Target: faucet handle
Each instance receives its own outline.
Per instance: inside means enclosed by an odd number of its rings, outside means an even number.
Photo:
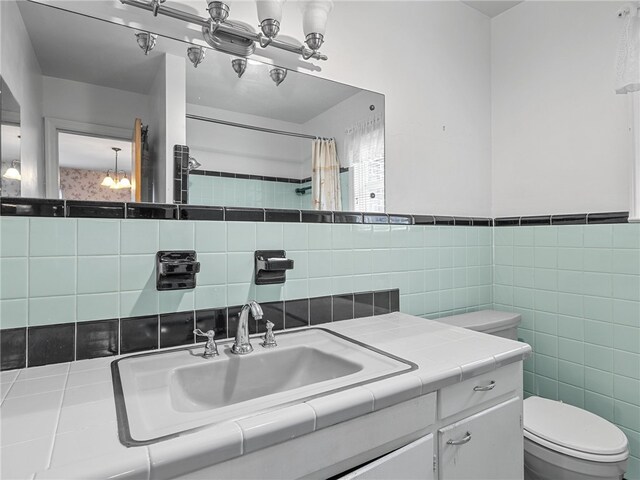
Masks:
[[[263,337],[263,342],[260,344],[265,348],[272,348],[277,346],[276,340],[273,331],[274,324],[268,320],[266,322],[266,327],[267,331]]]
[[[196,329],[192,332],[198,336],[207,337],[207,341],[204,352],[203,357],[208,358],[214,357],[219,355],[216,342],[215,341],[215,334],[214,330],[209,330],[206,332],[204,332],[200,329]]]

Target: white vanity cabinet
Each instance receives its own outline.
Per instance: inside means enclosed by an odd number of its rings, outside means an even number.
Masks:
[[[523,467],[522,458],[523,440],[520,419],[522,405],[520,397],[512,399],[442,428],[438,430],[439,468],[439,476],[440,480],[471,479],[513,480],[523,477]]]
[[[340,480],[412,480],[421,479],[430,480],[434,479],[434,434],[429,434],[360,468],[344,476]]]
[[[516,362],[489,372],[446,387],[438,391],[438,415],[434,432],[371,462],[344,476],[341,480],[376,480],[404,479],[475,480],[482,479],[501,480],[523,479],[522,387],[522,362]]]

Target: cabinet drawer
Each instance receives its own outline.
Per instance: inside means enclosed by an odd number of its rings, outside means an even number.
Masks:
[[[513,391],[520,393],[522,382],[522,362],[516,362],[509,365],[450,386],[443,388],[440,392],[440,418],[445,418]]]

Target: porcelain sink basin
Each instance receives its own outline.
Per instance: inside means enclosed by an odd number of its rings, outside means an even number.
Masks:
[[[323,328],[310,328],[293,332],[282,332],[277,336],[278,346],[271,349],[261,348],[257,337],[252,340],[255,350],[250,355],[238,356],[230,352],[232,341],[219,342],[219,356],[212,359],[202,358],[202,346],[132,356],[113,361],[112,366],[120,439],[126,446],[149,444],[228,420],[235,420],[269,410],[282,407],[410,371],[416,368],[414,364]]]

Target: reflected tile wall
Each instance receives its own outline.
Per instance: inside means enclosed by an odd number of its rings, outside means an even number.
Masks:
[[[505,227],[495,227],[494,308],[502,310],[512,310],[522,314],[523,321],[518,335],[533,347],[534,355],[525,362],[524,384],[526,393],[564,401],[596,413],[621,427],[629,439],[632,457],[627,478],[640,478],[640,224],[617,224],[613,225],[588,225]]]

